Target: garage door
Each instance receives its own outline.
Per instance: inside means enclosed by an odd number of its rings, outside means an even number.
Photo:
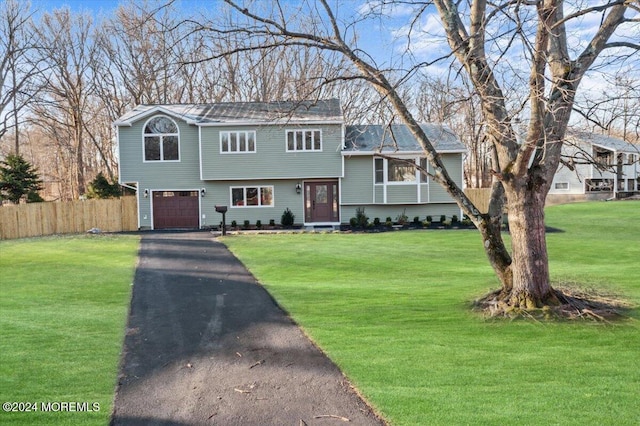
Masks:
[[[199,214],[198,191],[155,191],[153,194],[153,217],[154,229],[183,228],[199,228]]]

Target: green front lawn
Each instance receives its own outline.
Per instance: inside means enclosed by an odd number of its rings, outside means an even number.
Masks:
[[[101,235],[92,236],[51,237],[0,242],[0,402],[36,403],[37,412],[14,413],[0,412],[0,424],[48,425],[107,424],[111,410],[128,308],[138,243],[138,237]],[[43,412],[41,403],[45,403],[45,408],[60,409],[60,403],[90,403],[74,406],[77,411],[91,408],[92,412]]]
[[[484,320],[469,310],[470,301],[496,287],[497,282],[483,252],[478,232],[454,230],[349,234],[264,235],[229,237],[223,240],[249,268],[277,300],[336,363],[383,416],[395,425],[439,424],[614,425],[640,425],[640,329],[638,308],[631,312],[632,319],[615,324],[584,322],[546,323],[530,321]],[[548,234],[553,281],[577,283],[620,294],[636,305],[640,304],[640,282],[637,262],[640,257],[640,202],[598,202],[550,207],[547,211],[547,224],[563,231]]]

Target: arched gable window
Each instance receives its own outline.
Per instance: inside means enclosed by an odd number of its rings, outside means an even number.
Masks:
[[[144,127],[144,161],[179,161],[179,132],[177,124],[171,119],[165,116],[157,116],[150,119]]]

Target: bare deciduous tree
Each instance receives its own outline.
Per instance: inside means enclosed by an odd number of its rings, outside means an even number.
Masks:
[[[420,127],[402,95],[402,85],[419,69],[429,65],[427,61],[403,67],[407,73],[400,75],[382,70],[369,55],[345,41],[355,23],[339,16],[326,0],[302,3],[300,9],[293,11],[276,2],[271,4],[226,0],[238,17],[233,26],[217,26],[218,32],[226,35],[233,33],[242,34],[247,44],[226,53],[231,54],[284,46],[295,48],[301,46],[341,54],[352,63],[351,73],[342,75],[343,80],[363,79],[373,86],[393,109],[398,119],[405,123],[420,143],[433,170],[432,179],[443,186],[478,227],[487,256],[502,285],[495,295],[495,302],[506,310],[517,308],[525,309],[558,304],[563,296],[551,287],[545,234],[544,211],[545,199],[560,160],[561,149],[580,82],[605,49],[618,49],[617,57],[626,59],[620,49],[637,52],[640,37],[612,41],[615,31],[633,20],[628,17],[638,6],[632,2],[617,1],[592,7],[576,4],[565,16],[565,2],[561,0],[491,3],[481,0],[457,3],[452,0],[406,1],[401,3],[413,6],[415,13],[409,20],[413,32],[419,32],[418,23],[423,16],[437,12],[450,48],[448,56],[454,57],[466,73],[479,97],[484,121],[484,136],[494,151],[492,194],[488,213],[480,212],[449,175],[432,143]],[[569,48],[567,27],[573,20],[588,14],[600,16],[600,23],[588,40],[584,40],[577,51]],[[507,249],[500,232],[505,199],[511,231],[511,250]],[[511,119],[527,111],[526,135],[520,139]],[[512,49],[526,67],[514,66],[508,55]],[[379,1],[382,8],[393,2]],[[507,97],[524,93],[526,97]]]
[[[92,39],[92,19],[87,15],[82,14],[76,15],[72,14],[69,9],[61,9],[53,12],[44,14],[37,32],[42,44],[41,51],[42,62],[46,64],[49,70],[41,75],[43,89],[32,107],[34,123],[49,130],[47,131],[59,145],[60,149],[67,151],[70,160],[67,179],[71,184],[71,196],[74,198],[85,193],[86,187],[87,158],[91,163],[94,159],[86,153],[88,142],[88,115],[87,110],[93,90],[91,74],[91,66],[96,60],[96,49]]]
[[[464,162],[464,177],[466,186],[470,188],[484,188],[490,185],[491,148],[484,137],[483,126],[480,101],[476,95],[468,80],[456,73],[457,81],[445,80],[439,77],[421,76],[419,82],[411,110],[415,112],[415,119],[420,122],[431,122],[447,124],[460,138],[467,148],[467,152]]]
[[[587,127],[596,132],[601,132],[611,136],[616,136],[631,142],[640,142],[640,76],[633,76],[629,69],[611,76],[604,75],[603,80],[609,84],[600,93],[591,91],[588,96],[581,96],[576,101],[574,111],[582,117],[584,121],[582,128]]]
[[[13,131],[14,138],[13,151],[19,155],[20,147],[19,137],[20,133],[19,127],[22,122],[21,116],[29,101],[37,90],[34,84],[34,78],[41,70],[34,53],[37,46],[37,40],[32,28],[32,16],[29,3],[25,3],[14,0],[8,0],[0,5],[0,139],[9,131]]]

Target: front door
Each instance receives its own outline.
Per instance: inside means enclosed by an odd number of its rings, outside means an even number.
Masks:
[[[320,182],[305,182],[305,222],[310,223],[332,223],[339,222],[338,203],[338,181],[322,181]]]

